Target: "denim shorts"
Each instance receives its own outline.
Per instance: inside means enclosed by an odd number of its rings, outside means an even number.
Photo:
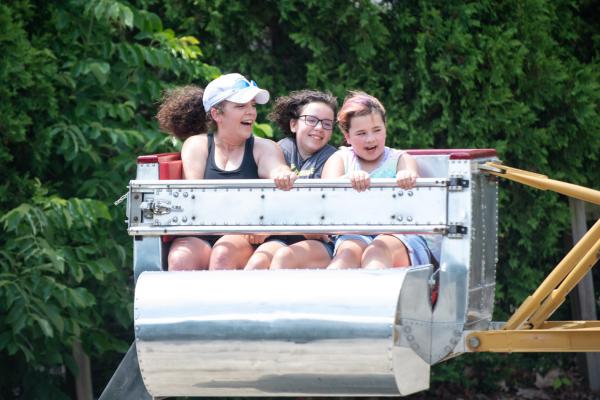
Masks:
[[[410,260],[412,266],[429,264],[433,261],[430,257],[431,253],[424,238],[420,235],[416,235],[394,234],[393,236],[400,240],[407,249]],[[343,241],[350,240],[362,241],[368,245],[373,241],[376,236],[368,235],[347,234],[338,236],[335,242],[334,255]]]
[[[343,234],[345,235],[340,235],[335,238],[335,243],[333,253],[335,255],[341,243],[347,240],[361,241],[368,245],[372,242],[376,235],[369,235],[349,234]]]

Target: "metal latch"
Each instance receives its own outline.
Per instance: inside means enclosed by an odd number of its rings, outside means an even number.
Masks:
[[[452,176],[448,179],[447,183],[449,192],[450,191],[460,191],[469,187],[469,180],[465,179],[461,176]]]
[[[456,224],[452,224],[448,225],[448,230],[447,234],[449,238],[462,238],[463,235],[467,234],[468,230],[469,229],[465,226]]]
[[[164,215],[168,214],[175,209],[179,207],[171,207],[171,203],[168,201],[158,200],[154,201],[153,199],[149,201],[145,201],[140,204],[140,208],[142,211],[144,219],[152,219],[156,215]]]

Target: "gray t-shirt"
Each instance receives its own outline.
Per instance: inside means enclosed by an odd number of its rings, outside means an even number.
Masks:
[[[284,154],[287,163],[294,172],[298,174],[299,178],[321,178],[322,170],[324,165],[327,160],[336,150],[333,146],[327,145],[307,159],[303,160],[298,150],[295,138],[287,137],[278,142]]]

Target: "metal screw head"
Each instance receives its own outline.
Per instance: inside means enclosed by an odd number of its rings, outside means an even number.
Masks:
[[[187,222],[187,217],[183,216],[185,217],[182,217],[182,222],[185,222],[183,223]]]
[[[133,219],[134,222],[138,222],[139,218],[136,216],[134,216]]]
[[[173,192],[173,197],[178,197],[179,196],[179,192]]]
[[[474,348],[478,348],[481,344],[480,340],[478,337],[474,336],[468,339],[468,343],[469,347]]]
[[[173,217],[172,220],[173,224],[174,223],[178,222],[178,218],[177,217]]]
[[[183,192],[183,197],[187,198],[188,196],[188,192]]]
[[[133,197],[135,198],[133,199],[137,199],[135,200],[139,199],[139,195],[137,194],[136,193]]]

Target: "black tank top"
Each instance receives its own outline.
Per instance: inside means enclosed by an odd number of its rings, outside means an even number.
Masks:
[[[244,155],[240,167],[235,170],[228,171],[220,169],[215,163],[214,138],[213,134],[208,134],[208,155],[205,170],[204,179],[258,179],[258,168],[253,155],[254,136],[252,136],[245,141]]]

